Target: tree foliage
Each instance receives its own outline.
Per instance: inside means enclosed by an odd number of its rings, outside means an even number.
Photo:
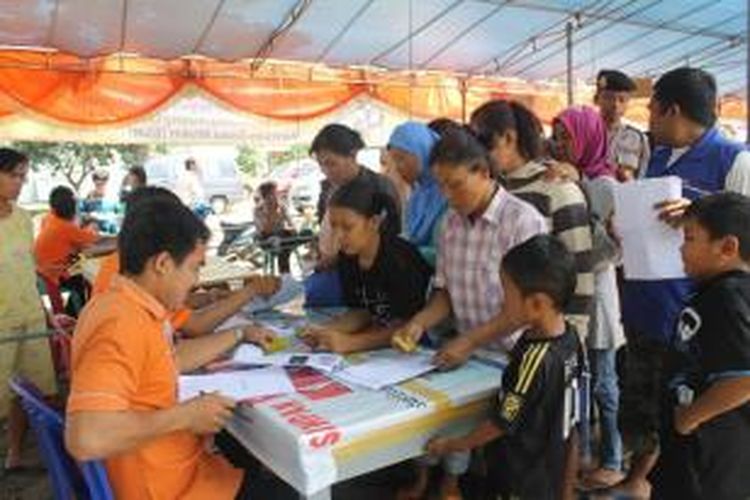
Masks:
[[[235,160],[240,171],[248,176],[253,177],[261,173],[262,168],[264,164],[263,157],[261,152],[249,146],[243,145],[237,148],[238,153]]]
[[[98,169],[107,169],[119,159],[127,166],[141,164],[149,157],[149,146],[138,144],[89,144],[68,142],[16,141],[11,146],[29,155],[31,168],[37,170],[49,169],[54,173],[63,175],[73,188],[78,191],[86,177]]]

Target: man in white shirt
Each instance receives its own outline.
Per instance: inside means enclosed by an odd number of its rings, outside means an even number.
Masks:
[[[635,83],[624,73],[614,70],[601,70],[597,77],[597,89],[594,99],[608,128],[608,161],[617,166],[618,176],[621,180],[628,180],[639,177],[645,172],[650,156],[649,145],[646,135],[636,128],[621,121],[627,110],[632,93],[637,89]]]

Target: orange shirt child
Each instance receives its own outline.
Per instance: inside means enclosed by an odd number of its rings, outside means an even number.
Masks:
[[[92,227],[84,228],[80,227],[75,221],[62,218],[51,212],[45,216],[42,222],[40,232],[36,239],[34,246],[34,253],[38,272],[53,282],[58,282],[63,275],[71,257],[88,245],[93,244],[99,237],[97,231]]]
[[[93,298],[79,319],[73,341],[71,387],[67,408],[68,414],[97,411],[156,411],[176,406],[178,376],[171,327],[167,321],[168,313],[157,300],[129,279],[116,274],[107,290]],[[165,435],[137,448],[104,460],[115,497],[132,500],[159,499],[233,499],[239,489],[243,472],[232,467],[223,457],[210,454],[202,437],[183,431]]]

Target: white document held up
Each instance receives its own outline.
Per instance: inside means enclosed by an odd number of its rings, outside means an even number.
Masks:
[[[418,377],[435,369],[432,360],[434,353],[426,351],[409,354],[396,351],[392,349],[385,349],[365,354],[366,358],[360,362],[351,364],[340,370],[334,372],[333,376],[345,382],[355,384],[376,390],[393,385]]]
[[[675,229],[659,219],[655,205],[666,200],[676,200],[682,198],[682,180],[675,176],[638,180],[618,185],[615,191],[615,227],[621,239],[625,274],[626,279],[643,280],[659,280],[681,278],[685,277],[680,251],[683,240],[682,230]]]
[[[269,367],[260,369],[225,372],[221,372],[203,375],[184,375],[179,377],[179,400],[184,401],[205,393],[215,392],[235,400],[240,401],[256,397],[280,394],[285,394],[295,392],[295,388],[285,370],[278,367]]]

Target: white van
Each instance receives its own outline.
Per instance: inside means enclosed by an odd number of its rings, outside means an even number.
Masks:
[[[210,156],[175,154],[151,157],[144,165],[147,174],[148,184],[163,187],[175,192],[178,180],[185,170],[185,160],[190,157],[196,160],[203,188],[208,202],[216,213],[223,213],[229,204],[242,200],[246,194],[243,188],[243,181],[233,157],[225,156]]]

